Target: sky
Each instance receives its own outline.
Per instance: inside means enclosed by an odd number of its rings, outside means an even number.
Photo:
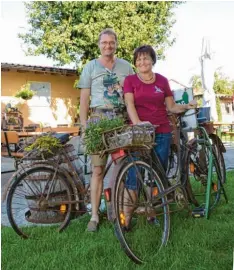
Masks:
[[[158,61],[155,66],[154,70],[170,79],[174,79],[188,86],[192,75],[201,73],[201,66],[199,60],[201,54],[202,42],[203,37],[209,38],[212,50],[214,53],[214,64],[215,68],[220,68],[223,73],[231,79],[234,79],[234,70],[233,66],[234,58],[234,39],[233,35],[234,19],[234,2],[230,1],[190,1],[180,5],[175,10],[175,16],[176,22],[172,29],[172,35],[176,37],[176,41],[172,47],[168,48],[165,54],[167,58],[163,61]],[[34,65],[53,66],[55,63],[50,59],[48,59],[44,56],[25,56],[22,47],[22,41],[16,36],[20,32],[24,32],[28,27],[26,18],[26,14],[23,2],[19,1],[1,1],[1,62],[16,63]],[[69,68],[74,66],[65,66]]]

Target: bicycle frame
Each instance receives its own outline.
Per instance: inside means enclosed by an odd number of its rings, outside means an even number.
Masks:
[[[166,175],[164,168],[163,168],[159,159],[155,151],[153,149],[152,153],[152,157],[154,166],[160,174],[165,180],[166,185],[164,186],[165,188],[164,192],[161,193],[157,195],[154,199],[153,203],[155,203],[164,196],[169,194],[177,190],[178,189],[182,189],[183,193],[186,193],[185,188],[186,181],[186,177],[183,177],[185,173],[181,165],[186,160],[188,152],[188,145],[187,147],[188,141],[187,136],[185,135],[183,130],[182,127],[182,121],[181,116],[178,116],[179,120],[177,123],[177,129],[174,131],[177,132],[178,142],[180,142],[176,145],[177,154],[178,152],[177,159],[177,165],[176,172],[170,179],[171,186],[168,187],[169,178]],[[175,201],[174,199],[168,199],[167,204],[171,203]],[[162,207],[162,205],[157,205],[156,208]]]
[[[197,135],[197,143],[201,145],[201,146],[204,145],[209,149],[209,154],[208,161],[209,159],[208,166],[208,173],[207,182],[206,195],[205,210],[205,214],[206,218],[209,218],[210,210],[210,195],[212,187],[213,168],[214,156],[213,150],[212,141],[209,137],[205,128],[201,126],[198,125],[197,129],[196,130],[198,134]],[[226,193],[222,184],[222,182],[220,182],[221,187],[219,193],[223,192],[226,202],[228,201]],[[221,173],[219,165],[217,167],[218,171],[217,172],[219,177],[221,178]],[[217,203],[216,201],[215,204]]]

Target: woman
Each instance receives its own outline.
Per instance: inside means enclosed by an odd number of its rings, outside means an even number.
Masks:
[[[154,125],[157,125],[155,142],[156,142],[155,150],[162,165],[166,172],[170,146],[172,136],[170,124],[167,115],[168,111],[172,113],[180,113],[196,107],[196,102],[192,101],[187,104],[180,105],[175,103],[168,81],[165,77],[157,73],[152,72],[153,65],[156,63],[156,55],[154,49],[148,45],[137,47],[134,52],[134,64],[137,69],[137,74],[126,76],[124,83],[124,98],[130,120],[135,125],[145,121],[147,121]],[[125,185],[128,190],[125,194],[124,199],[126,203],[123,208],[125,215],[125,225],[127,229],[130,225],[131,218],[134,207],[130,206],[128,202],[133,202],[137,200],[136,185],[136,174],[134,169],[130,169]],[[158,221],[154,218],[149,218],[148,221],[153,223]],[[165,187],[167,187],[169,183],[164,183]]]
[[[134,125],[142,122],[143,121],[148,121],[154,125],[158,125],[156,132],[156,143],[155,150],[165,170],[166,170],[168,162],[169,150],[172,136],[170,124],[167,116],[167,112],[176,113],[180,113],[196,107],[196,102],[192,101],[187,104],[180,105],[175,103],[168,81],[165,77],[157,73],[152,72],[153,65],[156,63],[156,55],[154,49],[148,45],[137,47],[134,52],[134,64],[137,69],[137,74],[126,76],[124,83],[124,94],[125,102],[130,120]]]

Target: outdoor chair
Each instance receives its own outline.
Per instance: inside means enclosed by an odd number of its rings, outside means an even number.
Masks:
[[[73,127],[80,127],[82,125],[79,123],[75,123],[74,122]]]
[[[20,127],[14,127],[12,130],[12,131],[21,132],[24,130]]]
[[[31,127],[40,128],[40,124],[29,124],[28,127]]]
[[[58,124],[57,127],[68,127],[68,124]]]
[[[24,126],[24,131],[27,132],[35,132],[36,131],[36,127],[34,126],[26,126],[25,128]]]
[[[6,173],[13,172],[18,169],[18,165],[19,161],[23,156],[23,151],[21,147],[22,143],[16,131],[2,131],[1,134],[1,155],[2,157],[6,157],[13,158],[15,161],[15,170],[0,172],[2,173]]]
[[[43,132],[52,132],[52,127],[50,126],[44,126],[42,129]]]

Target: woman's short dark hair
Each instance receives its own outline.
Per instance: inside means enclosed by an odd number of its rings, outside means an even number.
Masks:
[[[153,46],[148,45],[144,45],[139,47],[134,50],[134,57],[133,61],[135,66],[136,62],[136,59],[142,54],[147,54],[152,58],[153,64],[154,66],[155,62],[156,64],[157,58],[156,54],[153,48],[151,47]]]

